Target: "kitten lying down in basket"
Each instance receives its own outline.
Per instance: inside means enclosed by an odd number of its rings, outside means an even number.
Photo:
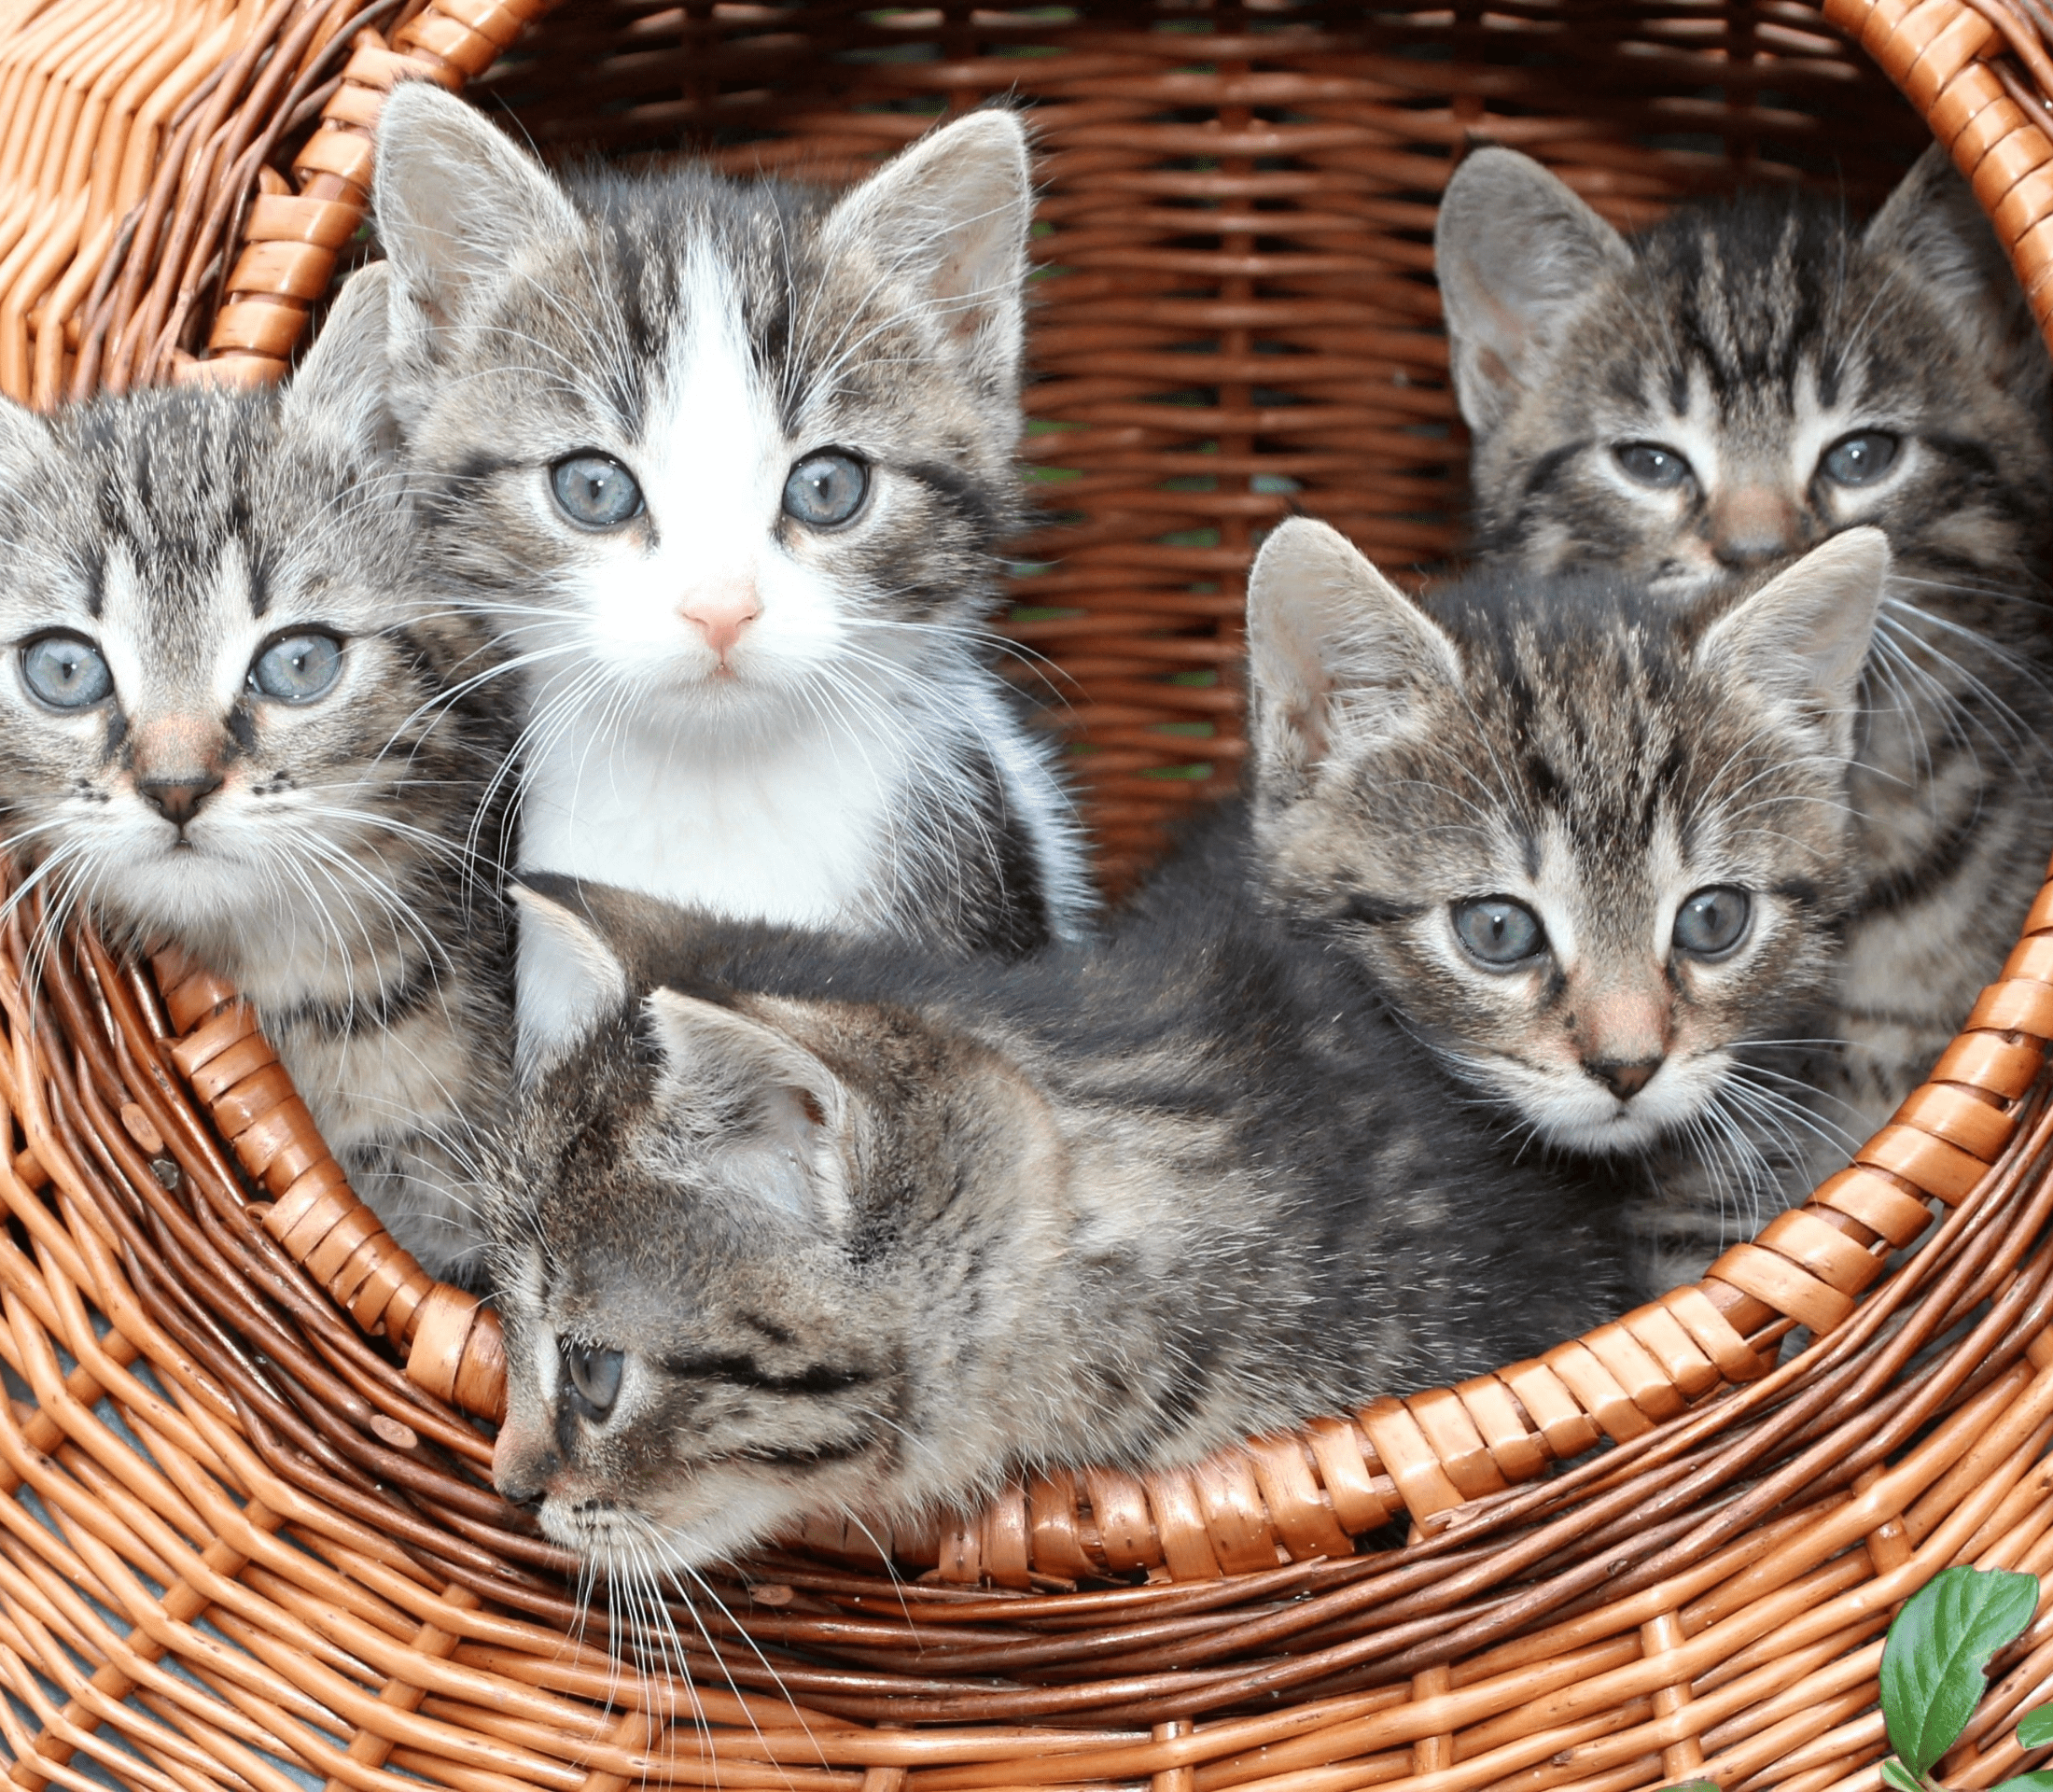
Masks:
[[[1710,767],[1668,752],[1659,780],[1620,796],[1648,826],[1677,813],[1727,861],[1711,882],[1734,887],[1772,832],[1807,857],[1805,903],[1762,889],[1747,934],[1701,969],[1795,989],[1825,974],[1809,909],[1827,908],[1841,841],[1848,717],[1889,562],[1878,531],[1845,533],[1742,599],[1689,621],[1624,593],[1525,578],[1415,604],[1329,528],[1292,521],[1265,544],[1250,586],[1254,794],[1221,808],[1098,942],[1013,963],[940,963],[894,945],[721,923],[625,891],[543,877],[524,894],[524,927],[547,928],[586,981],[573,1042],[535,1071],[510,1127],[490,1215],[510,1373],[496,1480],[558,1541],[607,1562],[687,1568],[745,1550],[823,1511],[891,1520],[972,1506],[1014,1477],[1056,1465],[1167,1468],[1255,1434],[1522,1359],[1616,1314],[1626,1303],[1614,1218],[1599,1197],[1557,1173],[1409,1038],[1375,984],[1363,936],[1391,918],[1357,881],[1306,876],[1318,837],[1395,780],[1389,756],[1443,747],[1503,671],[1495,641],[1578,630],[1590,655],[1658,660],[1660,676],[1581,681],[1591,727],[1655,725],[1635,705],[1724,720]],[[1521,824],[1542,837],[1591,793],[1544,779]],[[1729,782],[1751,819],[1725,829],[1705,805]],[[1420,855],[1413,890],[1430,889],[1431,827],[1402,833]]]

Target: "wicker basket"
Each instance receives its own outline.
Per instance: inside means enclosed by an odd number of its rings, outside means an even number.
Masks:
[[[1528,1365],[1258,1442],[1183,1476],[1065,1476],[924,1535],[830,1525],[671,1603],[677,1639],[631,1631],[489,1487],[489,1423],[504,1387],[493,1316],[419,1272],[354,1201],[245,1008],[203,970],[119,963],[80,934],[24,985],[33,903],[0,938],[0,1093],[19,1130],[1,1155],[0,1412],[0,1739],[21,1786],[618,1788],[638,1782],[823,1792],[1139,1785],[1173,1792],[1651,1786],[1686,1776],[1799,1792],[1878,1784],[1879,1636],[1896,1603],[1950,1562],[2053,1570],[2053,1174],[2043,1043],[2053,1037],[2053,886],[1930,1082],[1848,1169],[1691,1286]],[[1385,565],[1431,564],[1452,547],[1462,458],[1428,268],[1433,200],[1471,133],[1535,152],[1621,223],[1739,178],[1824,182],[1871,204],[1935,130],[1972,175],[2043,321],[2053,310],[2053,77],[2038,0],[1572,0],[1362,8],[1324,0],[1085,0],[863,12],[830,0],[590,0],[540,18],[537,0],[18,0],[0,10],[0,388],[36,403],[164,378],[274,378],[358,240],[381,96],[405,73],[476,88],[552,152],[675,147],[839,176],[993,92],[1030,103],[1046,153],[1030,442],[1047,522],[1019,551],[1013,636],[1046,659],[1115,886],[1148,861],[1167,816],[1231,777],[1242,749],[1234,674],[1250,538],[1293,506],[1333,520]],[[2011,1722],[2053,1674],[2049,1602],[1943,1771],[1970,1787],[2018,1771]],[[1935,1235],[1890,1272],[1937,1201]]]

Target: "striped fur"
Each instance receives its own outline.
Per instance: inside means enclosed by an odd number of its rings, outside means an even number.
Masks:
[[[1504,149],[1474,152],[1450,183],[1436,245],[1458,393],[1474,436],[1475,547],[1530,568],[1613,567],[1682,601],[1782,561],[1837,530],[1870,522],[1888,532],[1895,565],[1866,681],[1850,784],[1857,884],[1837,988],[1811,1069],[1844,1135],[1864,1136],[1913,1087],[1999,965],[2037,885],[2053,821],[2043,753],[2053,721],[2045,598],[2053,466],[2046,355],[1975,199],[1934,148],[1864,229],[1829,201],[1781,191],[1684,209],[1634,237],[1622,237],[1539,166]],[[1695,1272],[1713,1247],[1722,1223],[1681,1189],[1661,1216],[1669,1273]],[[1784,1192],[1798,1194],[1839,1154],[1836,1143],[1790,1163]]]
[[[1413,1037],[1520,1137],[1637,1188],[1647,1162],[1707,1193],[1706,1211],[1743,1222],[1778,1164],[1829,1129],[1790,1089],[1803,1056],[1777,1043],[1810,1035],[1828,996],[1852,885],[1846,790],[1855,693],[1889,561],[1878,531],[1845,533],[1740,600],[1680,609],[1628,581],[1485,568],[1416,601],[1403,595],[1334,531],[1302,521],[1280,528],[1259,555],[1250,582],[1250,625],[1261,840],[1276,901],[1327,921]],[[1668,1272],[1668,1242],[1643,1228],[1659,1203],[1634,1202],[1635,1270],[1643,1289]],[[1532,931],[1528,948],[1494,959],[1462,926],[1495,913]],[[1687,931],[1693,899],[1724,905],[1744,924],[1714,951]]]
[[[189,387],[100,399],[45,422],[9,405],[0,416],[0,828],[60,912],[81,899],[103,929],[144,947],[169,942],[230,978],[249,1000],[352,1183],[405,1246],[438,1274],[472,1267],[468,1127],[496,1111],[510,1065],[510,1001],[501,902],[491,867],[499,821],[481,806],[511,738],[475,685],[494,663],[489,637],[472,622],[444,613],[412,581],[408,508],[383,434],[373,367],[384,323],[380,269],[350,287],[308,362],[284,396]],[[28,682],[30,651],[53,637],[92,649],[112,678],[104,697],[66,710],[41,700]],[[267,648],[314,633],[341,645],[334,686],[306,702],[280,701],[255,682]]]
[[[986,619],[999,598],[997,546],[1014,523],[1028,189],[1025,131],[1009,112],[981,112],[933,134],[841,199],[774,180],[731,181],[698,166],[555,181],[469,106],[417,84],[396,91],[380,126],[379,227],[395,272],[393,389],[424,511],[424,549],[444,580],[517,651],[529,720],[522,747],[522,863],[619,883],[735,917],[851,927],[956,947],[1020,950],[1079,929],[1090,904],[1078,838],[1050,756],[994,669]],[[866,469],[865,497],[845,522],[811,527],[786,502],[788,476],[823,452],[847,455]],[[598,455],[634,487],[639,507],[601,527],[567,514],[553,481],[575,457]],[[563,1024],[535,994],[554,981],[523,936],[523,1034],[545,1050]]]
[[[1348,922],[1288,920],[1262,901],[1251,873],[1248,811],[1233,802],[1109,926],[1105,940],[1006,965],[718,923],[623,892],[551,880],[524,917],[566,931],[604,987],[584,1043],[518,1104],[493,1208],[510,1393],[496,1463],[501,1491],[538,1504],[544,1531],[626,1579],[724,1558],[819,1514],[892,1520],[968,1509],[1018,1474],[1055,1465],[1172,1466],[1258,1432],[1529,1355],[1617,1311],[1623,1282],[1602,1211],[1536,1160],[1519,1161],[1390,1022],[1347,945]],[[587,1398],[593,1371],[619,1379],[610,1401]]]

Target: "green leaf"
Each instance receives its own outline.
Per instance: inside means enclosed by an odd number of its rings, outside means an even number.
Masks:
[[[1721,1792],[1715,1783],[1704,1780],[1678,1783],[1658,1789],[1658,1792]]]
[[[1889,1757],[1881,1763],[1881,1777],[1886,1784],[1901,1792],[1925,1792],[1922,1782],[1894,1757]]]
[[[2053,1703],[2039,1707],[2024,1715],[2018,1724],[2018,1740],[2024,1748],[2035,1748],[2053,1743]]]
[[[2038,1594],[2037,1578],[2026,1574],[1957,1566],[1941,1572],[1907,1603],[1890,1626],[1880,1669],[1880,1696],[1890,1742],[1910,1775],[1921,1776],[1958,1738],[1985,1690],[1985,1666],[1992,1655],[2021,1633],[2034,1617]]]
[[[2053,1770],[2040,1770],[2006,1780],[1994,1788],[1991,1792],[2053,1792]]]

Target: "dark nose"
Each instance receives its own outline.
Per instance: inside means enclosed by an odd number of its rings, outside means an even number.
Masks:
[[[223,779],[216,774],[200,774],[180,778],[139,781],[136,789],[160,814],[181,829],[189,823],[207,798],[221,787]]]
[[[512,1505],[533,1511],[539,1506],[547,1495],[549,1483],[562,1466],[554,1451],[501,1450],[495,1452],[494,1481],[498,1491]]]
[[[1630,1062],[1613,1060],[1585,1061],[1584,1067],[1586,1072],[1603,1084],[1621,1100],[1628,1099],[1645,1087],[1658,1070],[1663,1059],[1655,1057]]]

